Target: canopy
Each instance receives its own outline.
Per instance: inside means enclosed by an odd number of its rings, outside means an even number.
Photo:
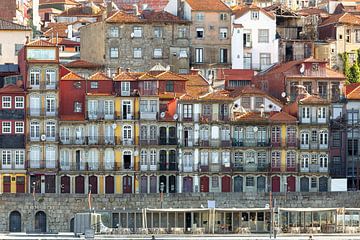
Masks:
[[[296,212],[313,212],[330,211],[335,211],[339,208],[278,208],[279,211]]]

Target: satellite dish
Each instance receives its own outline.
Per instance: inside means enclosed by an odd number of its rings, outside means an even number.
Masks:
[[[264,104],[262,104],[261,103],[260,108],[265,108]]]
[[[137,150],[134,151],[134,156],[138,156],[138,154],[139,154]]]
[[[300,69],[299,70],[301,74],[303,74],[305,70],[305,66],[304,63],[302,63]]]
[[[112,123],[112,128],[115,129],[116,129],[117,125],[115,122],[113,125]]]
[[[178,119],[178,114],[175,113],[173,116],[173,119],[176,120]]]
[[[40,137],[41,141],[45,141],[46,139],[46,135],[45,134],[41,135],[41,139]]]
[[[164,118],[166,114],[164,113],[166,112],[161,112],[160,117],[163,118]]]
[[[273,107],[272,103],[271,105],[270,103],[268,106],[269,109],[272,109]]]
[[[255,126],[253,129],[254,132],[257,132],[258,131],[258,127]]]
[[[132,32],[130,36],[132,37],[130,38],[134,38],[134,33]]]
[[[286,92],[282,92],[281,95],[284,99],[286,96]]]

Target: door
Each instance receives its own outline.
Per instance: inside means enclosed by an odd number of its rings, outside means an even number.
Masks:
[[[230,192],[231,190],[231,178],[228,176],[223,176],[222,179],[222,192]]]
[[[40,114],[40,97],[38,96],[31,96],[30,99],[31,104],[30,109],[30,115],[33,116],[39,116]]]
[[[123,179],[123,193],[132,193],[132,177],[130,176],[124,176]]]
[[[173,176],[169,176],[169,192],[172,193],[176,193],[176,176],[172,175]]]
[[[288,177],[287,178],[287,187],[286,191],[289,192],[295,192],[296,190],[296,180],[295,176],[290,176]]]
[[[141,183],[140,192],[143,193],[147,193],[147,189],[148,179],[147,181],[148,177],[146,176],[141,176]]]
[[[155,176],[150,176],[150,193],[157,193],[157,177]]]
[[[112,176],[106,176],[105,181],[105,193],[108,194],[113,194],[114,192],[114,177]]]
[[[70,177],[68,176],[62,176],[61,179],[61,193],[70,193]]]
[[[131,167],[131,153],[127,151],[125,151],[123,157],[124,169],[130,169]]]
[[[11,191],[11,176],[3,176],[3,192],[6,193],[10,193]]]
[[[243,192],[243,177],[239,176],[235,176],[237,177],[234,177],[234,192]]]
[[[160,145],[166,145],[167,135],[167,128],[165,127],[160,127]]]
[[[90,189],[90,185],[91,187],[91,193],[93,194],[97,194],[98,192],[98,180],[97,176],[93,176],[95,175],[89,177],[89,191]]]
[[[16,192],[19,193],[25,193],[25,177],[23,176],[17,176],[16,179]]]
[[[169,144],[171,145],[175,145],[177,144],[176,137],[176,128],[174,127],[170,127],[169,130]]]
[[[55,175],[45,175],[45,193],[55,193]]]
[[[280,178],[279,176],[276,176],[272,177],[272,192],[280,192]]]
[[[98,101],[96,100],[89,100],[88,103],[88,118],[91,119],[96,119],[98,114]]]
[[[161,175],[163,176],[160,176],[159,181],[159,192],[161,192],[161,186],[163,183],[163,193],[166,193],[167,191],[167,180],[165,175]]]
[[[309,192],[309,178],[305,177],[302,177],[300,180],[300,191],[303,192]]]
[[[319,192],[327,192],[328,190],[328,178],[324,177],[320,177],[319,180]]]
[[[265,192],[266,180],[264,176],[259,176],[257,179],[257,192]]]
[[[77,171],[82,170],[81,167],[81,154],[80,150],[76,150],[76,169]]]
[[[9,222],[9,231],[12,232],[21,232],[21,214],[17,211],[13,211],[10,213]]]
[[[205,176],[201,176],[203,177],[200,177],[200,192],[209,192],[209,177]]]
[[[85,190],[84,192],[84,177],[82,176],[79,176],[75,177],[75,193],[84,194]]]
[[[123,101],[122,106],[123,119],[127,120],[131,120],[132,119],[131,112],[131,101]]]
[[[35,218],[35,231],[38,232],[45,233],[47,228],[46,215],[43,211],[40,211],[36,213]]]
[[[193,181],[192,177],[184,177],[183,180],[183,192],[192,192],[193,190]]]

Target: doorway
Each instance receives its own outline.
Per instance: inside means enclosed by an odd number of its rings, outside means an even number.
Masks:
[[[43,211],[40,211],[35,214],[35,231],[38,232],[45,233],[47,228],[46,215]]]
[[[131,169],[131,152],[129,151],[125,151],[123,157],[124,169]]]
[[[21,214],[17,211],[13,211],[10,213],[9,222],[9,231],[12,232],[21,232]]]
[[[192,226],[190,225],[192,224],[191,221],[191,214],[190,212],[186,212],[185,215],[185,223],[186,231],[189,231],[190,228],[190,231]]]

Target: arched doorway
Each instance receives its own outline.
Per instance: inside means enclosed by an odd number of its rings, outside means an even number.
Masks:
[[[35,231],[38,232],[46,232],[47,227],[47,223],[46,214],[42,211],[38,211],[35,215]]]
[[[75,177],[75,193],[84,194],[84,177],[82,176],[79,176]]]
[[[9,231],[12,232],[21,232],[21,214],[17,211],[13,211],[10,213],[9,222]]]
[[[132,193],[132,177],[130,176],[124,176],[123,179],[123,193]]]
[[[272,192],[280,192],[280,178],[279,176],[276,176],[272,177]]]
[[[237,177],[234,177],[234,192],[243,192],[243,177],[239,176],[235,176]]]
[[[70,193],[70,177],[68,176],[62,176],[61,179],[61,193]]]
[[[70,232],[74,232],[74,218],[71,218],[70,223]]]
[[[302,177],[300,180],[300,191],[303,192],[309,192],[309,178],[305,177]]]
[[[287,178],[287,189],[284,189],[288,192],[295,192],[296,190],[296,180],[295,176],[290,176],[288,177]]]
[[[95,175],[89,177],[89,188],[91,184],[91,193],[93,194],[97,194],[98,192],[98,180],[97,176],[93,176]],[[90,191],[90,188],[89,189]]]
[[[223,176],[222,179],[222,192],[230,192],[231,190],[231,178],[228,176]]]
[[[328,178],[324,177],[320,177],[319,180],[319,192],[327,192],[328,190]]]
[[[200,177],[200,192],[209,192],[209,177],[207,176],[204,176]]]
[[[192,177],[184,177],[183,180],[183,192],[193,192],[193,181]]]
[[[108,194],[113,194],[114,192],[114,177],[112,176],[106,176],[105,179],[105,193]]]

